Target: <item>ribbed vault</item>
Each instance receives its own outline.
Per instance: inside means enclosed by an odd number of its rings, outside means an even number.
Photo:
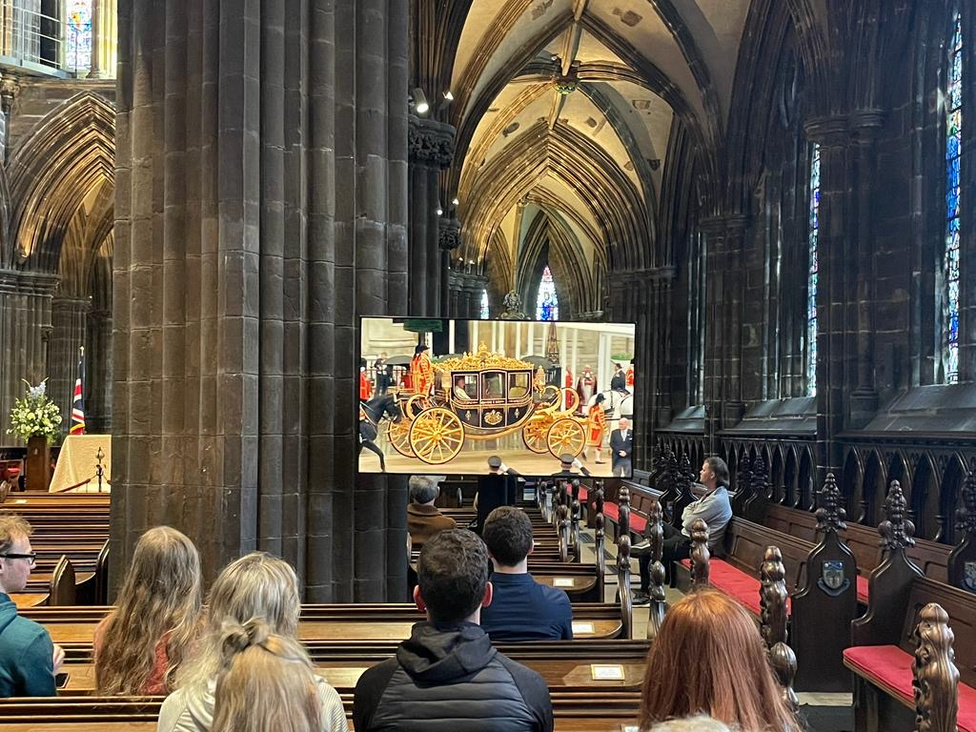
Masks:
[[[8,167],[11,206],[9,247],[5,259],[16,266],[37,271],[56,273],[61,267],[62,248],[74,222],[74,232],[79,235],[79,227],[89,231],[80,235],[93,237],[86,244],[95,248],[103,242],[112,224],[111,191],[114,179],[114,135],[115,111],[107,101],[98,95],[86,92],[71,98],[42,120],[17,148]],[[99,191],[105,187],[109,192],[94,223],[88,220],[99,197]],[[91,205],[82,223],[76,218],[87,202]]]

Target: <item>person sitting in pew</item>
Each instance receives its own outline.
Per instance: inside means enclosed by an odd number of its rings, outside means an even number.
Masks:
[[[30,544],[31,527],[22,517],[12,514],[0,514],[0,698],[56,696],[55,676],[64,660],[64,651],[52,642],[49,632],[40,624],[19,616],[10,594],[24,591],[36,558]]]
[[[538,673],[510,660],[494,648],[487,633],[479,625],[481,608],[490,605],[494,591],[488,579],[489,557],[484,543],[472,532],[463,529],[442,531],[429,540],[421,552],[418,565],[419,582],[413,593],[418,608],[427,613],[427,621],[415,624],[410,638],[399,645],[396,656],[365,671],[356,685],[353,710],[355,731],[394,730],[401,732],[550,732],[553,728],[553,713],[547,684]]]
[[[735,600],[715,590],[706,589],[690,593],[669,609],[647,658],[647,669],[642,690],[639,724],[641,730],[649,730],[658,722],[694,714],[705,713],[741,732],[799,732],[802,728],[783,700],[756,623],[746,609]]]
[[[197,635],[202,604],[202,583],[199,554],[191,540],[173,528],[163,526],[151,529],[140,537],[118,597],[117,607],[99,623],[95,630],[93,643],[96,686],[98,695],[159,695],[168,693],[170,680],[189,654]]]
[[[489,515],[482,533],[493,567],[491,578],[493,589],[493,599],[490,605],[482,608],[481,625],[488,633],[493,642],[515,642],[541,640],[572,640],[572,608],[566,591],[538,584],[528,572],[527,563],[534,545],[531,520],[524,511],[505,505],[496,509]]]
[[[702,497],[688,505],[682,513],[682,527],[680,531],[665,522],[662,562],[665,570],[665,582],[670,584],[673,563],[689,557],[691,546],[690,527],[697,518],[704,519],[709,529],[708,549],[713,550],[722,545],[726,529],[733,516],[728,490],[729,474],[727,464],[719,457],[713,456],[705,459],[700,472],[700,481],[706,490]],[[634,594],[633,602],[637,605],[649,604],[650,570],[651,557],[649,540],[645,539],[631,548],[631,556],[639,559],[640,581],[640,591]]]
[[[298,580],[293,568],[282,560],[262,552],[253,552],[231,563],[220,572],[210,591],[204,619],[203,633],[195,656],[182,666],[176,680],[177,690],[162,703],[158,723],[158,732],[207,732],[213,728],[214,698],[218,676],[224,659],[223,646],[225,623],[243,625],[253,618],[261,618],[269,624],[275,634],[296,639],[301,608]],[[321,711],[321,732],[348,732],[348,727],[339,694],[320,676],[316,676],[316,692]]]
[[[318,683],[315,669],[305,649],[295,640],[272,632],[271,626],[262,619],[254,618],[243,625],[227,623],[221,643],[223,662],[215,691],[213,732],[264,732],[272,729],[293,732],[318,732],[321,728],[321,706],[316,689]]]
[[[453,518],[444,516],[434,504],[440,492],[437,482],[428,476],[415,475],[409,478],[409,489],[410,503],[407,508],[407,526],[413,548],[420,549],[429,538],[441,530],[456,528],[456,522]]]

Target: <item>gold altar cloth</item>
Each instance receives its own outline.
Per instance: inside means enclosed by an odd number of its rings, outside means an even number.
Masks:
[[[60,452],[50,486],[50,492],[76,492],[93,493],[98,492],[98,481],[96,473],[97,453],[100,446],[103,453],[102,463],[103,469],[102,492],[110,492],[111,474],[111,435],[87,435],[70,435],[66,437]]]

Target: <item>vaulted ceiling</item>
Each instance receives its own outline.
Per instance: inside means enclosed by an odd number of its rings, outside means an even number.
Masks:
[[[740,42],[750,0],[472,0],[453,64],[451,122],[458,128],[456,160],[463,161],[451,171],[447,190],[459,199],[458,212],[465,231],[463,256],[507,277],[513,290],[532,241],[525,234],[547,217],[549,229],[562,233],[548,244],[572,249],[559,257],[592,270],[634,270],[649,266],[657,222],[658,196],[667,172],[669,147],[679,130],[707,155],[713,155],[723,141]]]

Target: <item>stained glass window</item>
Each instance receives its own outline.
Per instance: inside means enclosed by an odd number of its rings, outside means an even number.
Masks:
[[[962,111],[962,76],[963,42],[960,16],[957,12],[953,22],[953,30],[948,59],[946,106],[946,233],[944,257],[943,330],[944,350],[943,359],[944,383],[957,383],[959,374],[960,236],[960,200],[961,196],[960,175]]]
[[[808,396],[816,396],[817,336],[817,312],[819,220],[821,185],[821,156],[819,143],[812,146],[810,174],[809,231],[809,258],[807,300],[807,354],[806,372]]]
[[[480,319],[488,319],[490,316],[489,302],[487,290],[483,290],[480,305]]]
[[[536,320],[547,321],[555,321],[559,319],[559,311],[558,300],[552,275],[548,264],[544,270],[540,281],[537,300]]]
[[[66,0],[65,11],[65,36],[64,40],[65,58],[64,65],[66,69],[80,71],[90,68],[91,61],[93,37],[92,32],[92,0]]]

